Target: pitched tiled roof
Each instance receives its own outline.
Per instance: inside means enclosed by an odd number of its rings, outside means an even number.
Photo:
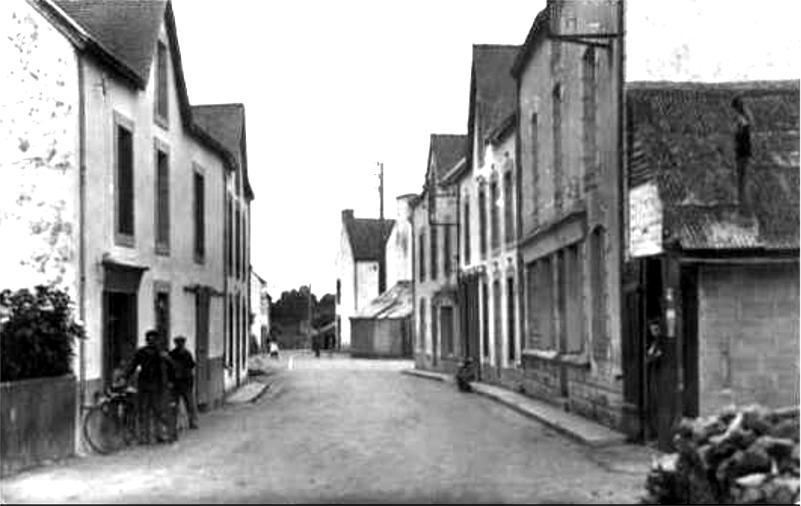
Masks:
[[[630,83],[627,87],[628,126],[630,133],[630,155],[629,185],[633,187],[648,181],[656,181],[665,207],[666,242],[675,241],[684,249],[798,249],[799,242],[799,81],[778,82],[722,83]],[[742,96],[753,117],[752,136],[753,155],[749,165],[746,186],[752,205],[751,212],[744,212],[737,204],[736,178],[733,135],[735,115],[730,103],[736,95]]]
[[[349,218],[344,220],[344,225],[347,231],[354,259],[357,261],[383,261],[385,253],[385,244],[390,234],[395,221],[387,219],[383,220],[376,219],[354,218]]]
[[[473,76],[475,88],[475,94],[473,106],[479,110],[480,124],[474,126],[479,129],[481,139],[486,140],[510,116],[515,113],[517,105],[517,85],[511,73],[511,68],[520,47],[516,45],[473,45]]]
[[[166,0],[54,0],[55,4],[60,8],[88,33],[107,51],[130,70],[140,81],[142,88],[147,82],[160,28],[165,15]]]
[[[364,307],[357,312],[354,318],[379,319],[402,318],[411,316],[413,307],[411,281],[398,281],[396,285],[372,300]]]
[[[245,110],[243,104],[215,104],[207,105],[191,106],[193,119],[198,126],[222,144],[229,151],[234,154],[237,163],[243,172],[245,188],[252,198],[252,192],[249,181],[247,167],[247,157],[245,141]]]
[[[467,135],[439,134],[431,134],[430,139],[430,145],[429,158],[433,157],[435,161],[437,172],[435,175],[437,181],[440,181],[446,173],[454,168],[460,160],[465,156]]]

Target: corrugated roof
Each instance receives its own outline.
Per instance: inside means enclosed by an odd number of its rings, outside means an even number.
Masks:
[[[683,249],[797,249],[799,245],[799,81],[718,83],[630,83],[627,87],[628,126],[631,138],[629,185],[636,186],[650,180],[657,181],[665,209],[666,242],[677,241]],[[737,203],[733,133],[736,115],[730,104],[736,95],[742,96],[753,117],[752,136],[753,155],[749,165],[746,185],[753,205],[750,212],[744,213]]]
[[[515,113],[517,105],[517,85],[511,73],[511,68],[520,47],[516,45],[493,45],[475,44],[473,48],[473,75],[475,87],[474,107],[479,110],[479,127],[480,139],[485,140],[510,116]]]
[[[385,245],[388,238],[394,225],[394,220],[386,219],[382,221],[378,219],[350,218],[344,221],[350,242],[355,261],[383,261],[385,254]]]
[[[167,4],[167,0],[54,0],[54,3],[68,15],[119,61],[135,74],[142,83],[147,83],[158,37]]]
[[[353,318],[383,319],[398,318],[404,318],[410,316],[413,309],[411,281],[398,281],[396,285],[374,299],[356,313]]]

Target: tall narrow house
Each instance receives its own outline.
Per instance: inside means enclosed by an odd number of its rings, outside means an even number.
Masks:
[[[454,372],[458,366],[462,351],[458,338],[460,334],[458,296],[457,290],[458,268],[456,195],[454,186],[445,182],[445,175],[459,170],[464,166],[465,135],[431,134],[424,187],[423,191],[412,207],[413,258],[415,331],[414,355],[417,368]]]
[[[510,70],[520,47],[512,45],[474,45],[470,84],[467,143],[465,149],[465,163],[444,178],[455,186],[459,201],[459,290],[462,348],[479,366],[482,381],[501,383],[515,382],[520,372],[519,275],[517,247],[518,182],[516,160],[516,128],[517,89]]]
[[[522,325],[522,375],[518,386],[526,392],[564,405],[571,410],[618,428],[623,422],[623,368],[621,315],[622,213],[624,203],[622,190],[620,116],[622,84],[621,2],[549,0],[545,9],[539,13],[511,69],[518,88],[517,127],[519,175],[519,245],[523,289],[520,296],[525,316]]]
[[[339,248],[336,261],[336,268],[338,275],[336,283],[336,301],[337,347],[345,351],[350,350],[351,338],[351,329],[350,318],[371,301],[386,290],[386,242],[393,228],[394,220],[355,218],[352,209],[342,210],[342,225]]]

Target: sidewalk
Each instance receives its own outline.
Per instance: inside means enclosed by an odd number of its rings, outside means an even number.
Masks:
[[[475,392],[490,398],[515,410],[587,445],[595,448],[600,447],[626,443],[625,435],[609,428],[577,415],[565,411],[548,403],[502,388],[479,382],[471,383]],[[402,373],[423,378],[449,382],[455,382],[451,375],[413,369],[406,369]]]

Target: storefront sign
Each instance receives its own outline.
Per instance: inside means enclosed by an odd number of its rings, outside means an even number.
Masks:
[[[640,257],[658,254],[662,253],[663,207],[658,191],[657,185],[650,181],[629,191],[629,256],[634,257]]]

